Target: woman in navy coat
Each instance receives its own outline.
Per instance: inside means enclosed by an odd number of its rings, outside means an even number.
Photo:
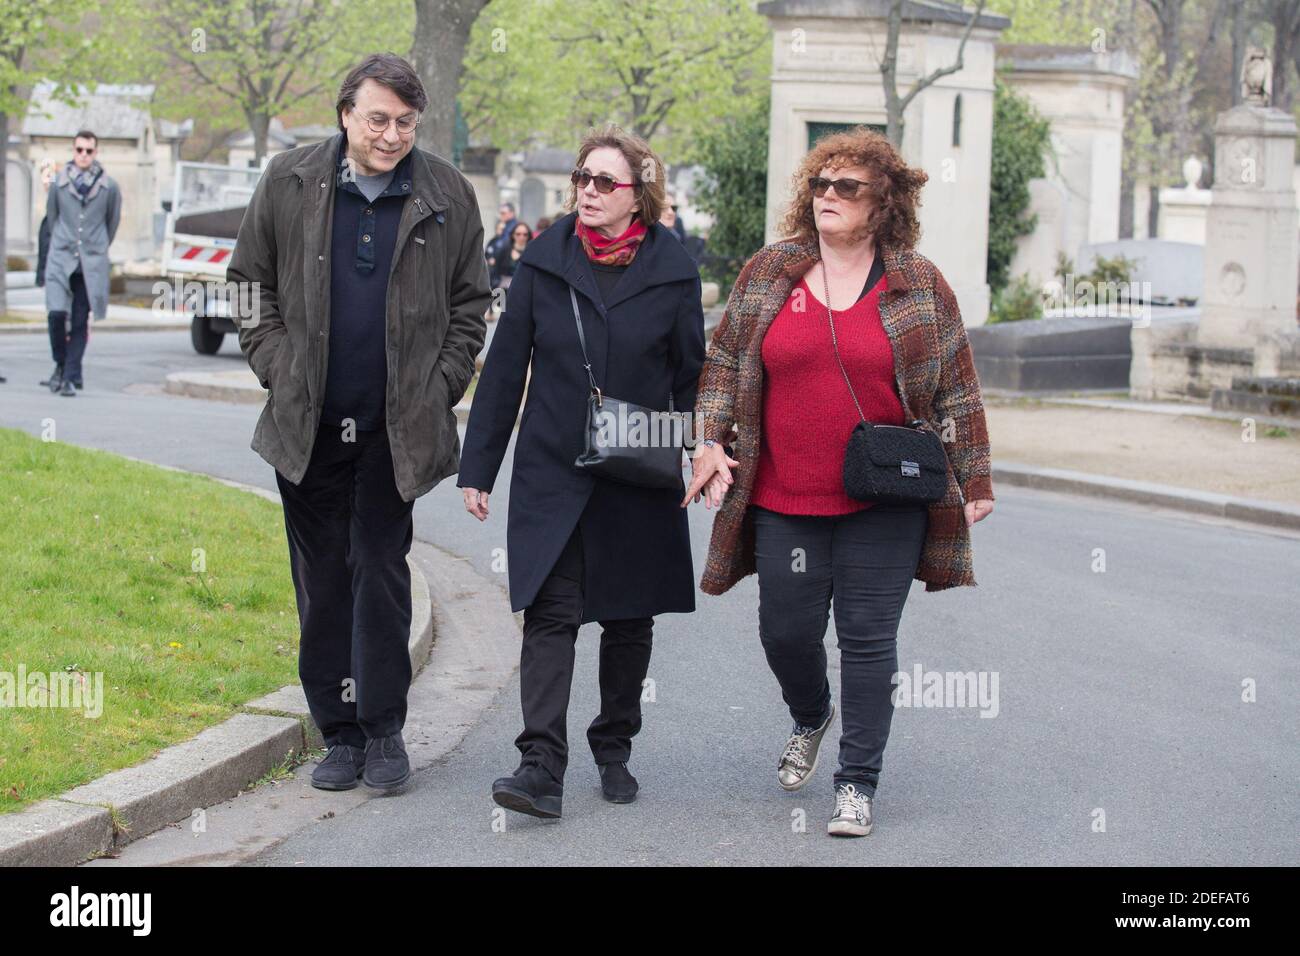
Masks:
[[[569,199],[570,213],[530,242],[520,260],[474,396],[458,477],[468,511],[480,520],[488,518],[488,501],[527,388],[512,470],[508,522],[508,568],[512,610],[525,610],[520,679],[524,729],[515,742],[522,755],[520,768],[492,785],[496,803],[534,816],[559,817],[567,758],[566,718],[578,625],[597,620],[602,626],[600,653],[601,710],[587,733],[607,800],[630,803],[638,784],[627,770],[632,738],[641,727],[640,697],[650,658],[654,615],[695,610],[694,582],[686,511],[679,506],[685,489],[652,489],[610,482],[573,466],[584,445],[589,382],[569,294],[575,291],[595,383],[608,395],[657,410],[692,411],[705,352],[700,273],[680,242],[658,222],[664,199],[664,167],[644,141],[613,126],[587,136],[580,148]]]

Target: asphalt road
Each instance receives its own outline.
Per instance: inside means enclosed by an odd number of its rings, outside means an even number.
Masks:
[[[1296,864],[1300,812],[1298,637],[1300,541],[1297,536],[1166,512],[1007,487],[997,489],[996,512],[974,529],[978,587],[927,594],[915,583],[900,630],[900,669],[997,675],[996,707],[898,708],[876,805],[876,830],[865,840],[833,840],[824,834],[832,799],[829,759],[804,791],[787,795],[776,786],[775,763],[790,724],[756,638],[756,581],[751,577],[719,599],[699,594],[696,614],[659,617],[650,676],[656,685],[631,762],[643,788],[635,805],[603,803],[583,732],[597,709],[597,624],[582,629],[570,713],[571,758],[562,821],[544,822],[498,811],[489,796],[490,782],[517,763],[518,684],[513,680],[455,752],[418,777],[411,791],[317,823],[262,855],[259,864],[816,864]],[[157,387],[170,370],[239,367],[242,359],[232,341],[214,358],[193,354],[185,332],[101,333],[92,337],[85,364],[86,390],[74,399],[58,398],[35,385],[49,370],[48,345],[40,335],[0,335],[0,425],[38,434],[52,417],[60,440],[274,488],[273,472],[247,447],[259,408],[161,395]],[[470,559],[483,575],[504,582],[494,563],[504,545],[508,467],[484,526],[465,514],[451,480],[417,502],[415,536]],[[700,505],[691,510],[697,579],[712,515]],[[1243,702],[1243,681],[1255,687],[1256,701]],[[1094,570],[1097,548],[1105,550],[1105,572]]]

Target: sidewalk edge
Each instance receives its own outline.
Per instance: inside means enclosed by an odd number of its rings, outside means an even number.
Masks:
[[[1038,468],[1011,462],[996,462],[991,469],[994,483],[1118,500],[1173,509],[1189,513],[1219,517],[1300,531],[1300,507],[1280,503],[1201,491],[1154,483],[1052,468]]]

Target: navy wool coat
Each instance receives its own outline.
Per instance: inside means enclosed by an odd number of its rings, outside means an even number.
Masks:
[[[583,622],[654,616],[663,612],[691,612],[696,606],[687,514],[679,505],[685,490],[639,488],[596,478],[573,466],[584,445],[589,386],[568,291],[575,290],[596,383],[607,395],[666,412],[671,392],[677,411],[692,411],[705,351],[700,276],[681,243],[658,223],[651,226],[634,259],[606,301],[602,301],[590,263],[575,232],[576,214],[569,214],[530,242],[519,262],[473,398],[457,485],[491,492],[506,451],[526,386],[527,398],[519,424],[509,495],[507,558],[512,610],[530,607],[575,527],[579,527],[585,556]]]

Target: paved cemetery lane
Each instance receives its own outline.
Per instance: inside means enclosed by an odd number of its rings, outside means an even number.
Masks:
[[[1121,504],[999,487],[995,514],[974,531],[978,587],[927,594],[915,583],[900,629],[900,671],[975,672],[990,697],[966,706],[897,709],[870,838],[838,841],[825,836],[834,761],[825,760],[806,790],[788,795],[776,786],[775,765],[789,724],[756,634],[757,588],[752,576],[720,599],[699,595],[697,614],[659,617],[644,728],[634,745],[632,768],[643,786],[637,803],[619,807],[602,802],[583,732],[597,710],[597,624],[582,629],[570,716],[571,759],[562,821],[544,822],[507,813],[503,832],[488,787],[517,762],[518,684],[513,680],[457,750],[418,777],[412,790],[315,824],[256,859],[262,865],[627,863],[1176,864],[1296,864],[1299,681],[1295,642],[1300,606],[1293,580],[1300,558],[1298,536]],[[233,341],[215,358],[195,356],[184,332],[100,334],[87,352],[86,391],[73,400],[54,397],[34,384],[49,371],[48,346],[40,336],[0,336],[0,424],[40,434],[43,418],[54,416],[58,439],[274,488],[273,474],[247,446],[258,408],[166,396],[152,390],[169,370],[241,367]],[[483,576],[504,583],[494,550],[504,548],[509,471],[502,472],[486,526],[465,514],[451,480],[417,502],[415,536],[469,559]],[[692,529],[698,578],[712,513],[693,505]]]

